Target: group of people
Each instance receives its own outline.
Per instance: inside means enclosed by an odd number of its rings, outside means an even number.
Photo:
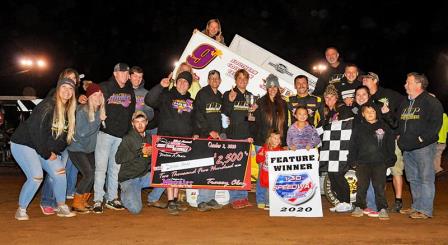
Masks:
[[[307,149],[317,148],[321,140],[315,128],[354,116],[354,125],[348,160],[349,166],[329,175],[340,204],[330,210],[337,212],[353,211],[353,216],[369,215],[387,219],[387,202],[385,198],[386,168],[394,166],[393,176],[402,176],[403,164],[395,160],[402,149],[407,177],[412,186],[413,202],[411,210],[402,210],[401,192],[396,190],[395,210],[407,213],[413,218],[432,217],[434,190],[434,159],[443,110],[437,99],[426,91],[428,81],[424,75],[415,73],[408,74],[405,87],[408,95],[407,99],[397,93],[379,86],[379,76],[372,72],[360,76],[356,64],[345,64],[343,75],[336,75],[337,79],[319,80],[314,94],[310,94],[308,79],[305,75],[298,75],[293,82],[298,94],[285,98],[281,97],[279,79],[271,74],[265,79],[266,94],[250,107],[245,97],[252,94],[247,88],[250,76],[246,70],[240,69],[234,75],[235,85],[223,94],[219,91],[221,76],[219,70],[209,70],[206,86],[201,88],[198,79],[190,65],[184,61],[179,67],[175,75],[171,74],[149,91],[144,88],[143,69],[137,66],[131,67],[124,63],[115,65],[111,79],[100,84],[86,83],[83,93],[79,93],[80,79],[75,69],[65,69],[59,77],[56,89],[37,106],[29,118],[18,127],[11,139],[12,154],[28,178],[21,190],[15,218],[19,220],[29,220],[26,209],[43,181],[41,207],[45,215],[57,214],[62,217],[72,217],[79,213],[103,213],[103,207],[115,210],[125,209],[134,214],[140,213],[142,208],[141,191],[150,185],[151,135],[220,139],[243,139],[255,145],[257,162],[260,166],[256,189],[257,208],[269,209],[267,164],[265,158],[267,151]],[[167,209],[168,214],[177,215],[188,207],[180,201],[178,188],[154,188],[148,195],[147,206]],[[65,167],[69,158],[81,175],[74,194],[71,210],[66,204],[69,169]],[[198,211],[206,211],[223,208],[216,200],[214,190],[200,189],[198,196]],[[358,193],[354,207],[350,204],[348,184],[343,177],[350,166],[357,169]],[[229,192],[231,208],[238,209],[252,206],[248,199],[248,191],[233,191]],[[204,34],[224,44],[219,20],[213,19],[208,22]],[[329,64],[339,63],[332,69],[337,72],[341,64],[336,48],[330,48],[325,52]],[[168,202],[164,203],[159,199],[166,190]],[[255,121],[248,119],[248,111],[254,114]],[[93,206],[89,203],[93,189]],[[403,180],[397,180],[398,186],[403,185]],[[47,174],[44,181],[43,169]]]

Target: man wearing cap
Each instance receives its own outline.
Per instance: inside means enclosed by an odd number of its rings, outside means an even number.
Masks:
[[[145,97],[145,103],[149,106],[159,109],[160,113],[159,120],[158,134],[164,136],[193,137],[193,100],[188,92],[193,78],[191,72],[185,71],[178,74],[175,82],[176,86],[169,90],[169,80],[163,80],[149,91]],[[167,188],[168,200],[168,214],[177,215],[181,211],[186,210],[186,207],[182,207],[177,200],[178,196],[178,188]]]
[[[362,81],[363,85],[369,88],[370,93],[372,101],[376,104],[380,105],[381,107],[386,106],[391,113],[394,118],[398,118],[399,114],[398,109],[402,102],[404,101],[405,97],[393,90],[385,88],[379,86],[379,78],[377,74],[373,72],[368,72],[368,73],[359,77],[359,80]],[[392,206],[390,211],[399,212],[403,205],[402,202],[403,174],[404,166],[402,154],[400,149],[396,147],[395,153],[397,157],[397,160],[395,164],[391,169],[391,173],[393,177],[393,184],[395,192],[395,202],[393,206]]]
[[[399,110],[400,115],[399,120],[399,134],[398,145],[403,152],[403,156],[407,180],[410,182],[410,187],[412,195],[412,204],[411,209],[404,210],[400,210],[400,213],[408,214],[412,219],[425,219],[433,216],[433,204],[435,193],[435,182],[434,159],[436,151],[436,146],[438,138],[438,133],[441,127],[442,123],[443,108],[439,100],[425,90],[429,83],[425,75],[410,72],[407,76],[405,87],[408,98],[400,105]]]
[[[144,112],[147,116],[148,120],[147,131],[152,134],[156,134],[157,130],[157,117],[159,113],[154,111],[154,109],[145,104],[144,100],[148,90],[144,88],[145,81],[143,80],[144,72],[142,68],[138,66],[134,66],[130,68],[130,81],[133,87],[136,98],[136,111],[140,110]],[[148,206],[160,208],[166,208],[167,204],[159,200],[161,196],[165,190],[164,188],[153,188],[148,198]]]
[[[298,95],[288,97],[286,101],[287,101],[288,108],[290,112],[290,120],[292,125],[296,120],[294,116],[293,117],[296,106],[303,106],[307,108],[308,112],[308,121],[311,125],[315,127],[319,127],[323,125],[324,121],[324,106],[323,102],[321,98],[317,96],[309,94],[309,90],[308,79],[305,75],[298,75],[294,80],[294,84]]]
[[[129,66],[124,63],[118,63],[114,68],[113,77],[108,81],[101,83],[100,85],[104,95],[106,112],[107,117],[102,126],[98,135],[95,151],[95,170],[94,193],[94,200],[95,202],[93,212],[102,214],[103,210],[102,203],[104,198],[106,202],[105,206],[110,209],[119,210],[123,210],[123,207],[118,199],[118,176],[120,165],[116,165],[115,155],[123,136],[128,132],[131,127],[131,119],[135,109],[135,95],[131,83],[127,82],[129,78]],[[107,178],[107,193],[105,197],[104,185]]]
[[[116,155],[116,162],[121,165],[118,179],[121,189],[121,199],[125,208],[133,214],[139,214],[142,208],[141,189],[149,187],[150,181],[150,163],[152,151],[151,144],[151,135],[145,132],[148,122],[147,115],[141,111],[136,111],[132,117],[132,127],[124,137],[118,148]]]
[[[194,132],[198,137],[205,138],[218,139],[225,135],[222,125],[221,112],[222,114],[222,94],[218,89],[221,83],[221,79],[219,71],[215,70],[211,70],[208,74],[208,85],[204,87],[197,93],[194,104],[195,109],[194,118]],[[197,201],[198,205],[198,211],[208,211],[214,209],[219,209],[223,207],[215,201],[215,190],[205,189],[199,189]]]

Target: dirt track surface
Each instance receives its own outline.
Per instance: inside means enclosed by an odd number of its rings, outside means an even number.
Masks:
[[[291,218],[269,217],[268,212],[253,207],[235,211],[229,207],[218,210],[202,213],[193,208],[176,216],[169,216],[165,210],[145,207],[140,215],[132,215],[126,211],[116,211],[105,209],[104,214],[87,214],[69,218],[60,218],[54,215],[44,217],[39,208],[39,195],[34,199],[28,210],[30,221],[18,221],[14,219],[20,188],[26,179],[18,167],[1,167],[0,172],[0,232],[1,244],[301,244],[305,243],[318,244],[339,244],[343,243],[358,244],[448,244],[448,176],[444,176],[436,180],[437,189],[436,194],[434,218],[425,220],[413,220],[402,214],[390,214],[390,221],[381,221],[376,218],[363,217],[355,218],[347,214],[336,214],[328,212],[329,204],[323,196],[324,218]],[[406,208],[410,205],[410,195],[407,186],[403,196]],[[387,195],[390,204],[394,200],[389,181]],[[254,193],[250,193],[250,202],[255,203]]]

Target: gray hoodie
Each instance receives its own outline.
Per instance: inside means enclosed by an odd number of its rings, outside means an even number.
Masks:
[[[134,89],[134,91],[136,99],[136,111],[139,110],[144,111],[147,116],[149,121],[153,120],[154,116],[154,109],[146,105],[144,101],[145,97],[148,92],[148,90],[144,88],[145,81],[143,79],[140,85],[137,89]]]
[[[99,131],[101,121],[99,117],[101,112],[97,111],[95,114],[95,119],[93,122],[89,122],[88,118],[87,105],[78,105],[76,113],[76,126],[74,139],[67,149],[72,152],[80,152],[89,153],[94,152],[96,144],[98,131]]]

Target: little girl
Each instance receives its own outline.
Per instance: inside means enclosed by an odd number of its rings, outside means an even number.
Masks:
[[[315,128],[309,124],[307,120],[308,118],[308,112],[306,108],[302,106],[298,106],[294,112],[294,117],[298,120],[290,126],[287,133],[287,144],[290,150],[294,150],[301,149],[305,149],[309,150],[318,146],[321,141],[319,136]]]
[[[269,185],[268,168],[268,164],[266,161],[266,153],[269,151],[278,151],[282,150],[281,142],[282,142],[281,138],[281,134],[277,131],[273,131],[269,133],[267,137],[266,142],[259,150],[256,156],[256,162],[260,165],[259,180],[260,186],[263,190],[265,199],[263,203],[257,203],[257,207],[265,210],[269,210],[269,196],[268,189]]]

